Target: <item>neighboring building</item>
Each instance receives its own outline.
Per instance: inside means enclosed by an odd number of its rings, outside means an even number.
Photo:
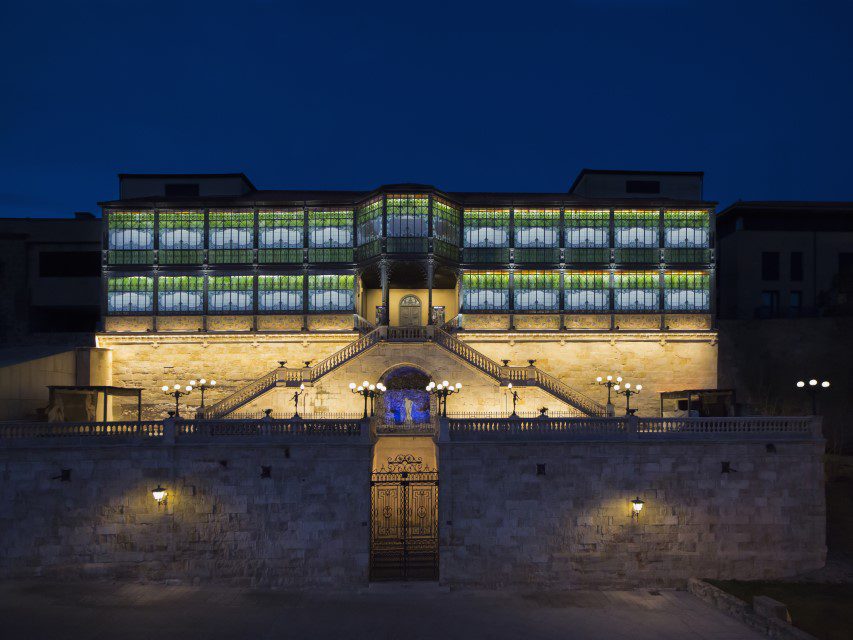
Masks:
[[[853,202],[832,202],[740,201],[717,214],[719,277],[719,318],[787,318],[853,314]]]
[[[91,334],[99,328],[100,315],[101,247],[101,220],[89,213],[79,212],[72,218],[0,218],[0,280],[4,294],[0,303],[0,345],[18,345],[36,342],[71,342],[85,340],[91,343]]]

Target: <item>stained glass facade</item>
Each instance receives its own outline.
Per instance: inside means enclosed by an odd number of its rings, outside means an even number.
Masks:
[[[300,275],[260,275],[258,279],[258,311],[263,312],[283,312],[287,313],[302,312],[304,299],[303,286],[304,277]]]
[[[304,209],[287,209],[273,210],[263,209],[258,211],[258,262],[263,264],[274,263],[303,263],[304,233]]]
[[[149,313],[153,311],[153,296],[154,278],[149,276],[110,276],[107,281],[107,311],[111,314],[128,314]]]
[[[171,314],[201,314],[204,310],[204,276],[160,276],[157,283],[158,289],[158,309],[160,313]]]
[[[513,213],[514,241],[515,248],[514,255],[515,262],[527,262],[538,263],[559,261],[560,235],[560,209],[515,209]]]
[[[342,275],[337,274],[331,275],[308,275],[308,311],[320,312],[333,311],[353,312],[355,309],[354,276],[346,274]]]
[[[710,308],[710,277],[707,272],[673,271],[664,273],[664,309],[673,311],[707,312]]]
[[[513,277],[514,309],[522,311],[560,311],[560,271],[517,271]]]
[[[211,210],[209,214],[208,229],[208,262],[213,263],[224,263],[228,264],[249,263],[253,262],[254,232],[254,211],[234,211]]]
[[[158,257],[160,264],[200,264],[204,261],[205,227],[204,213],[199,211],[165,211],[159,213],[158,226],[159,246]]]
[[[463,216],[463,234],[464,258],[466,262],[507,262],[509,258],[510,234],[510,209],[483,209],[465,209]]]
[[[609,271],[568,271],[565,275],[564,282],[565,310],[570,311],[601,312],[610,310],[610,300],[611,280]]]
[[[509,284],[509,274],[505,272],[472,271],[474,272],[464,272],[462,276],[462,311],[504,311],[509,310],[510,293]]]
[[[354,250],[354,210],[322,210],[311,209],[308,217],[309,227],[308,231],[309,247],[308,258],[309,262],[352,262]]]
[[[210,276],[207,280],[208,313],[244,313],[253,311],[254,304],[254,276],[225,275],[227,276]]]
[[[148,264],[153,263],[154,253],[154,224],[155,216],[154,212],[130,211],[114,211],[107,215],[107,230],[108,264]]]
[[[652,311],[660,309],[660,276],[658,271],[620,271],[615,273],[613,277],[614,289],[614,310],[621,311]]]

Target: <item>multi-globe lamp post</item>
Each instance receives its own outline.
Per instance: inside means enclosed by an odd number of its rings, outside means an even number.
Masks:
[[[810,379],[808,382],[801,380],[796,383],[796,388],[808,391],[811,396],[812,408],[812,415],[817,415],[817,396],[819,392],[827,390],[831,386],[829,381],[825,380],[820,382],[816,379]]]
[[[175,384],[171,389],[168,385],[164,385],[160,388],[166,395],[175,398],[175,417],[179,418],[179,399],[184,396],[189,395],[193,390],[193,385],[187,385],[182,389],[181,384]]]
[[[203,408],[205,405],[205,391],[212,388],[216,385],[216,380],[207,380],[201,377],[198,381],[194,380],[190,380],[189,385],[200,390],[201,396],[201,401],[200,408]]]
[[[432,380],[426,387],[427,392],[437,397],[439,402],[439,414],[444,417],[447,417],[447,398],[454,393],[460,393],[462,386],[460,382],[452,385],[446,380],[437,384]]]
[[[357,385],[353,381],[349,385],[350,392],[355,394],[362,395],[364,399],[364,408],[363,419],[368,419],[368,398],[370,401],[370,416],[374,416],[375,404],[375,398],[383,394],[387,389],[383,383],[379,382],[373,384],[366,380],[361,385]]]
[[[613,388],[618,386],[622,381],[622,376],[616,376],[608,375],[605,377],[600,376],[596,378],[597,384],[607,387],[607,396],[606,413],[609,418],[615,415],[615,409],[611,401],[611,393]]]
[[[633,415],[636,411],[636,409],[631,409],[630,404],[630,400],[632,396],[637,395],[642,391],[643,387],[640,383],[632,387],[631,383],[626,383],[623,385],[617,384],[613,386],[613,389],[617,394],[625,396],[626,400],[626,415]]]

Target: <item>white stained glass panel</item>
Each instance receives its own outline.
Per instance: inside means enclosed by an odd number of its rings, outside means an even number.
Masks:
[[[466,227],[464,231],[465,246],[470,247],[504,247],[508,246],[509,236],[509,230],[504,227],[493,227],[483,226],[481,227]]]
[[[693,310],[700,311],[710,309],[710,292],[702,289],[686,290],[681,290],[665,290],[664,294],[665,298],[665,308],[672,310]]]
[[[203,229],[184,229],[160,228],[160,249],[201,249],[204,245]]]
[[[555,310],[559,310],[559,291],[551,289],[545,289],[543,290],[535,289],[529,290],[515,290],[515,306],[516,310],[529,310],[534,309]]]
[[[303,231],[302,227],[267,227],[259,229],[259,248],[299,248],[303,247]]]
[[[352,231],[351,227],[333,226],[328,227],[312,228],[310,231],[310,241],[312,247],[322,247],[326,248],[343,247],[351,247],[353,243],[352,240]]]
[[[605,311],[609,309],[609,292],[605,290],[567,290],[565,293],[565,304],[567,309],[572,310],[584,310]]]
[[[199,291],[166,291],[160,290],[158,296],[158,303],[160,311],[171,312],[179,312],[183,311],[194,312],[203,312],[203,292]]]
[[[555,247],[559,246],[559,229],[540,227],[528,227],[520,228],[516,227],[516,247]]]
[[[302,291],[285,290],[274,290],[272,291],[259,291],[258,305],[260,311],[301,311],[303,307],[303,295]]]
[[[108,293],[108,312],[112,313],[131,312],[140,312],[151,311],[153,308],[153,292],[137,291],[112,291]]]
[[[209,291],[208,296],[208,307],[210,312],[233,311],[251,311],[253,294],[251,291]]]
[[[117,250],[146,250],[153,249],[154,243],[154,235],[153,230],[129,229],[110,229],[108,233],[108,240],[109,248]]]
[[[616,236],[616,247],[658,247],[658,230],[645,227],[622,227],[615,230]]]
[[[224,229],[210,229],[209,247],[213,249],[252,249],[252,229],[238,228],[226,228]]]
[[[354,292],[350,290],[315,290],[309,292],[309,305],[312,310],[323,311],[351,311],[354,307]]]
[[[608,238],[609,232],[607,228],[595,227],[580,227],[578,228],[570,227],[566,229],[566,236],[567,246],[574,248],[599,248],[608,247],[609,240]]]
[[[498,289],[472,289],[463,291],[463,300],[465,308],[473,310],[497,310],[508,309],[509,291]]]
[[[615,291],[615,308],[621,310],[654,310],[658,309],[658,290],[654,289],[623,289]]]
[[[667,247],[682,248],[708,247],[710,238],[708,230],[686,227],[665,228],[665,243]]]

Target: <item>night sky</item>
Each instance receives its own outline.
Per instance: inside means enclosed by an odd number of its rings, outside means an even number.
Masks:
[[[461,2],[330,3],[242,2],[193,4],[177,1],[44,2],[4,0],[0,3],[0,46],[3,95],[0,114],[0,216],[65,216],[76,210],[98,211],[96,201],[116,198],[118,172],[245,172],[258,188],[372,188],[382,183],[423,182],[448,190],[566,191],[581,167],[706,171],[705,196],[725,205],[736,199],[853,199],[853,47],[851,2],[691,2],[687,0],[589,0],[548,4],[525,0],[503,8]]]

